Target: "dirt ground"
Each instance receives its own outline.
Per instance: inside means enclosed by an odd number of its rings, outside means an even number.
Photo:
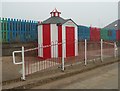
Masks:
[[[21,68],[21,65],[17,65],[13,64],[12,57],[10,56],[6,57],[2,57],[2,81],[12,80],[13,79],[20,78],[21,76],[20,72]]]

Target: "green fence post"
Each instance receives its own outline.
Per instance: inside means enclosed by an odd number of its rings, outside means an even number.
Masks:
[[[7,42],[7,18],[2,18],[2,41],[3,43]]]
[[[4,18],[2,18],[2,42],[4,42]]]

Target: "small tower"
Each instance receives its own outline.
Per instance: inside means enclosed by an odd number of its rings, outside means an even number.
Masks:
[[[62,12],[58,12],[56,8],[51,12],[50,11],[51,17],[56,16],[58,16],[59,17],[61,13]]]

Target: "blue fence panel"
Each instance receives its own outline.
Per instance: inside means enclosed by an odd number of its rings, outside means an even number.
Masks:
[[[34,41],[36,38],[36,22],[34,20]]]
[[[113,30],[108,30],[109,41],[116,41],[116,30],[112,29]]]
[[[35,22],[33,20],[32,27],[32,32],[33,40],[35,40]]]
[[[85,39],[90,40],[90,28],[85,26],[78,26],[78,40],[81,41],[79,40],[84,40]]]
[[[20,38],[23,43],[24,41],[24,29],[25,27],[24,20],[22,20],[21,25],[21,31]]]
[[[23,36],[23,42],[26,42],[26,32],[27,28],[26,25],[26,21],[25,19],[24,25]]]
[[[29,36],[28,37],[30,42],[32,40],[31,35],[31,19],[28,24],[29,24]]]
[[[35,33],[36,37],[36,41],[38,38],[38,23],[37,21],[35,27],[36,25],[36,30],[35,28],[36,32],[35,30],[36,35]]]
[[[16,23],[14,18],[13,23],[13,29],[12,33],[13,31],[13,35],[12,38],[13,36],[12,42],[14,42],[16,37]]]
[[[22,28],[22,20],[20,18],[19,25],[19,41],[22,42],[21,36],[22,32],[21,34]]]
[[[18,30],[19,23],[18,19],[16,20],[15,21],[15,28],[14,32],[15,34],[15,42],[18,42],[19,40],[19,28]]]
[[[33,36],[33,40],[35,40],[35,22],[33,20],[33,30],[32,28]]]
[[[32,22],[31,28],[31,32],[32,40],[34,40],[34,22],[32,20],[31,24]]]
[[[24,34],[25,40],[23,41],[27,42],[28,33],[27,32],[28,28],[27,30],[27,23],[28,25],[27,20],[25,20],[25,29]]]
[[[26,24],[26,41],[29,42],[30,35],[29,34],[29,29],[30,31],[29,26],[29,21],[27,21]]]
[[[28,41],[32,41],[31,32],[31,21],[30,19],[29,26],[29,38],[30,40]]]

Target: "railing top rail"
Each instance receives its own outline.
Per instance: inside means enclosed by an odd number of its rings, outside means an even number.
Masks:
[[[38,49],[38,47],[34,48],[24,50],[24,52],[26,52]]]

